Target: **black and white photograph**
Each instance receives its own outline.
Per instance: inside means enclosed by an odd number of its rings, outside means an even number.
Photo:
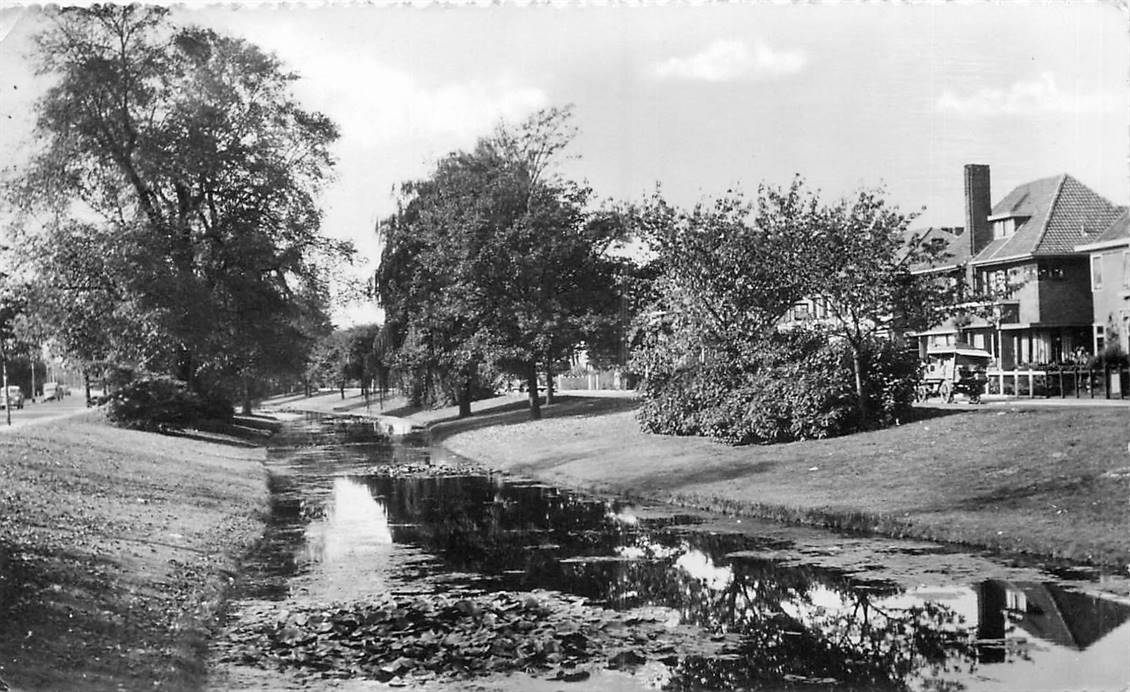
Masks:
[[[1130,692],[1130,7],[1125,0],[698,1],[96,2],[45,4],[0,0],[0,692],[385,692]]]

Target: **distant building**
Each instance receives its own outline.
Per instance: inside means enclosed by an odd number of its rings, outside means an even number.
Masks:
[[[959,325],[952,321],[918,334],[920,352],[925,353],[929,348],[963,342],[992,353],[1000,367],[1008,370],[1018,365],[1068,361],[1079,349],[1092,353],[1096,345],[1089,255],[1076,247],[1095,243],[1125,212],[1067,174],[1032,181],[1017,187],[991,208],[990,167],[972,163],[964,167],[966,220],[963,232],[934,236],[949,243],[954,260],[942,267],[922,270],[946,273],[972,287],[1014,288],[1007,297],[981,311],[988,314]],[[966,257],[964,272],[958,267]]]
[[[1089,253],[1090,283],[1093,307],[1093,348],[1096,353],[1102,350],[1111,340],[1120,345],[1123,353],[1130,353],[1130,212],[1125,212],[1094,241],[1075,246],[1077,251]]]

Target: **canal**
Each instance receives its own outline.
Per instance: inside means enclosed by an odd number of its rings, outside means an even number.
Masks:
[[[358,419],[310,416],[289,421],[271,446],[272,510],[266,537],[236,586],[237,597],[222,635],[214,646],[210,689],[755,690],[1124,690],[1130,682],[1130,590],[1125,579],[1088,570],[1001,559],[930,543],[856,536],[582,494],[476,468],[429,446],[423,437],[389,438],[378,425]]]

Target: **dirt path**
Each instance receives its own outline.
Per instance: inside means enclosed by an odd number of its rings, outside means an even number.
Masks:
[[[261,533],[267,494],[262,449],[241,445],[233,438],[226,444],[122,430],[90,420],[70,419],[16,429],[0,436],[0,677],[16,690],[198,689],[202,683],[204,646],[241,555]]]

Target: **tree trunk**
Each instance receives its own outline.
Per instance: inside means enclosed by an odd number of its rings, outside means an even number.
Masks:
[[[195,384],[193,376],[193,366],[191,353],[186,346],[182,345],[177,346],[176,355],[176,378],[185,382],[190,391],[195,391]]]
[[[242,378],[242,415],[251,415],[252,409],[252,404],[250,394],[250,387],[248,378],[245,374]]]
[[[545,369],[547,381],[545,400],[546,406],[554,404],[554,396],[555,392],[554,387],[554,374],[552,366],[549,363],[547,357],[547,364]]]
[[[3,398],[6,413],[7,425],[11,427],[11,403],[8,392],[7,358],[6,354],[0,357],[0,367],[2,367],[2,385],[3,389],[0,393]]]
[[[459,409],[458,418],[464,418],[471,416],[471,383],[469,379],[465,379],[460,388],[458,394],[458,405]]]
[[[344,395],[345,383],[343,379],[339,384],[340,396],[340,397],[343,401],[345,397]]]
[[[860,429],[865,429],[867,426],[867,417],[861,370],[861,362],[858,348],[852,344],[852,354],[855,385],[856,393],[857,413],[859,420]]]
[[[82,372],[85,394],[86,406],[90,407],[92,404],[91,388],[90,379],[88,371],[85,368]]]
[[[535,362],[531,361],[528,365],[527,370],[527,385],[530,415],[532,421],[541,419],[540,401],[538,393],[538,373]]]

